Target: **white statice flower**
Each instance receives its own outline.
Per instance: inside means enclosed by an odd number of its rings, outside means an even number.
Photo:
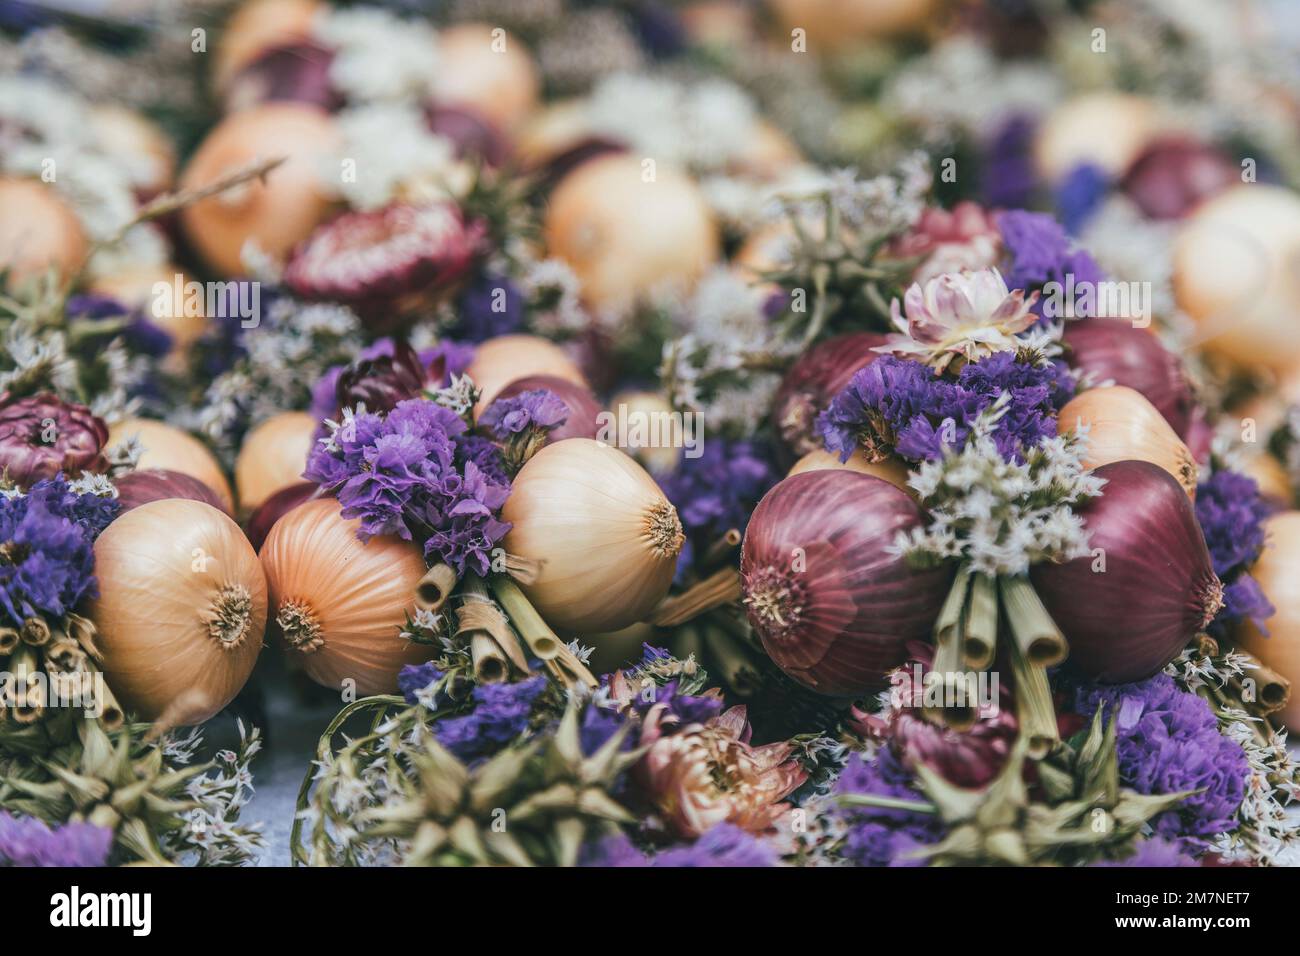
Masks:
[[[712,356],[711,366],[721,369],[737,369],[746,354],[761,351],[769,346],[772,337],[770,323],[763,312],[766,295],[764,289],[733,269],[716,266],[702,277],[682,308],[681,323]]]
[[[116,498],[118,493],[115,485],[107,475],[98,473],[83,472],[80,476],[68,482],[68,489],[75,494],[89,494],[109,498]]]
[[[434,94],[438,71],[437,40],[435,30],[423,20],[401,18],[381,9],[362,7],[327,11],[319,16],[312,27],[315,38],[336,52],[328,70],[331,83],[352,103],[401,100],[425,101]]]
[[[711,397],[698,408],[709,427],[727,430],[746,435],[753,434],[768,417],[776,392],[780,385],[781,376],[773,373],[762,373],[749,376],[743,385],[725,386],[716,389]]]
[[[762,181],[728,172],[718,172],[701,176],[699,185],[706,201],[720,222],[728,229],[738,234],[751,233],[769,221],[772,208],[782,196],[810,192],[826,186],[827,180],[822,171],[810,165],[798,164],[785,169],[775,179]]]
[[[792,217],[803,223],[817,223],[824,220],[828,206],[834,213],[841,228],[856,234],[863,240],[881,238],[901,233],[917,221],[925,209],[932,180],[930,165],[924,153],[914,152],[903,158],[894,172],[863,179],[856,169],[846,168],[801,176],[777,192],[767,211],[767,218]]]
[[[521,291],[530,305],[532,328],[544,334],[580,333],[588,327],[591,320],[581,301],[581,282],[568,264],[562,260],[552,258],[529,262],[520,281]]]
[[[456,157],[454,146],[448,139],[429,130],[421,106],[412,102],[384,102],[351,107],[340,112],[336,120],[342,141],[336,155],[323,160],[321,167],[322,180],[354,209],[369,210],[381,208],[396,200],[423,201],[459,196],[469,184],[466,165]],[[340,175],[341,167],[355,175]]]
[[[1109,198],[1089,219],[1079,239],[1080,245],[1088,250],[1106,275],[1120,281],[1139,281],[1149,283],[1151,291],[1150,309],[1154,315],[1167,315],[1175,310],[1173,286],[1173,252],[1177,223],[1148,219],[1130,200],[1118,195]]]

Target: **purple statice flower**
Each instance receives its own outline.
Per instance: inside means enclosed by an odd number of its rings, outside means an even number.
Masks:
[[[317,422],[335,418],[338,410],[337,387],[339,379],[349,366],[343,364],[330,367],[311,389],[311,402],[310,413]],[[396,344],[392,338],[380,338],[368,346],[362,348],[358,354],[354,364],[395,355]],[[428,363],[422,354],[420,359],[427,367]]]
[[[1259,556],[1265,544],[1264,521],[1273,510],[1263,497],[1255,480],[1246,475],[1220,468],[1198,485],[1195,506],[1197,518],[1204,535],[1215,573],[1224,583],[1224,604],[1209,629],[1216,637],[1225,636],[1229,624],[1248,618],[1263,630],[1263,623],[1275,610],[1247,569]]]
[[[992,439],[1007,460],[1021,460],[1021,451],[1057,434],[1056,414],[1074,393],[1074,380],[1063,364],[1021,362],[1012,352],[999,352],[963,366],[954,381],[913,360],[883,355],[857,373],[818,418],[817,427],[828,449],[846,460],[861,443],[871,454],[893,451],[910,462],[935,459],[964,444],[976,419],[1006,391],[1011,397]]]
[[[563,424],[568,415],[568,406],[550,390],[545,388],[525,391],[509,398],[498,398],[491,403],[476,422],[486,428],[497,439],[503,441],[528,429],[546,430]]]
[[[1031,204],[1037,185],[1037,179],[1032,156],[1032,145],[1037,126],[1032,118],[1024,115],[1015,115],[1006,119],[997,130],[987,145],[980,177],[980,191],[984,206],[1002,208],[1019,208]]]
[[[679,680],[673,679],[655,688],[652,696],[637,694],[630,702],[631,709],[642,717],[653,707],[659,707],[680,726],[703,723],[721,713],[724,701],[719,696],[692,695],[680,693]]]
[[[1116,720],[1118,766],[1122,783],[1142,794],[1159,794],[1198,790],[1178,805],[1152,819],[1151,824],[1156,835],[1200,848],[1219,834],[1233,828],[1251,774],[1248,760],[1240,745],[1220,734],[1216,717],[1207,702],[1194,693],[1181,690],[1170,676],[1162,673],[1140,682],[1121,685],[1084,685],[1076,691],[1076,708],[1081,715],[1090,719],[1099,707],[1107,707],[1107,718]]]
[[[431,348],[420,351],[419,356],[421,361],[429,371],[429,380],[432,387],[440,388],[449,385],[453,377],[464,375],[473,361],[476,349],[473,344],[444,339]]]
[[[944,835],[944,826],[936,816],[907,810],[846,806],[835,810],[845,821],[847,831],[841,852],[845,859],[859,866],[915,865],[918,861],[908,859],[909,854],[919,848],[939,841]],[[926,802],[924,796],[914,787],[911,774],[889,748],[882,747],[870,761],[857,752],[851,756],[835,784],[834,794],[866,794]]]
[[[101,867],[106,865],[114,836],[110,829],[85,822],[71,822],[52,829],[44,822],[34,817],[17,817],[0,811],[0,866],[37,867]]]
[[[305,477],[337,495],[344,517],[360,519],[359,536],[364,541],[375,535],[390,534],[422,543],[427,561],[448,563],[459,572],[489,573],[491,552],[511,526],[496,517],[509,494],[509,485],[481,469],[475,461],[458,454],[458,445],[465,438],[466,423],[452,411],[422,398],[402,401],[384,416],[366,413],[346,417],[327,443],[318,444],[309,456]]]
[[[580,737],[582,752],[590,757],[625,725],[625,719],[613,708],[592,704],[584,709],[580,725]],[[624,741],[622,749],[628,749],[634,744],[630,734]]]
[[[516,285],[504,276],[485,274],[467,286],[458,299],[458,320],[452,331],[460,338],[472,342],[480,342],[519,330],[523,323],[524,311],[524,296]]]
[[[584,848],[581,865],[589,867],[769,867],[778,865],[778,855],[773,847],[734,824],[723,822],[712,827],[692,843],[667,848],[653,855],[647,855],[635,847],[625,834],[617,834]]]
[[[166,355],[172,347],[172,336],[162,328],[152,322],[139,310],[131,310],[113,297],[88,294],[69,297],[65,309],[68,320],[87,319],[94,321],[129,318],[122,330],[122,337],[132,352],[157,358]]]
[[[473,434],[464,434],[457,442],[457,464],[462,468],[471,461],[490,481],[508,485],[510,480],[500,446],[488,438]]]
[[[466,764],[490,757],[530,729],[535,701],[547,688],[547,678],[538,676],[514,683],[480,684],[471,693],[472,710],[465,715],[444,718],[434,726],[438,742]]]
[[[1067,276],[1071,276],[1075,287],[1083,283],[1097,284],[1105,277],[1101,269],[1088,253],[1075,249],[1065,229],[1050,215],[1019,210],[998,213],[995,219],[1003,240],[1007,261],[1004,266],[1003,274],[1009,288],[1039,292],[1049,281],[1067,285]],[[1041,297],[1033,309],[1041,315],[1044,301]]]
[[[1132,854],[1120,860],[1101,861],[1091,865],[1095,867],[1131,867],[1154,868],[1193,867],[1199,865],[1195,859],[1186,853],[1186,848],[1178,843],[1158,837],[1152,837],[1138,841]]]
[[[419,693],[437,681],[443,678],[444,672],[440,670],[430,661],[419,665],[405,665],[398,673],[398,688],[405,698],[407,703],[412,705],[417,703]],[[440,694],[435,706],[441,707],[445,702]]]
[[[116,513],[117,502],[92,495],[78,495],[69,491],[62,476],[38,482],[25,494],[0,498],[0,616],[19,626],[28,618],[40,616],[59,617],[75,607],[82,598],[96,595],[92,541]]]
[[[1075,166],[1055,189],[1056,206],[1065,227],[1072,236],[1079,234],[1104,200],[1111,185],[1110,178],[1105,171],[1093,164],[1082,163]]]

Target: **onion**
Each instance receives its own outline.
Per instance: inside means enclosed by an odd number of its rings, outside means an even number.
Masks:
[[[311,106],[280,101],[228,116],[210,132],[190,161],[181,179],[184,188],[200,188],[264,158],[287,156],[287,161],[266,175],[264,182],[250,182],[185,207],[180,220],[191,243],[214,270],[228,276],[243,274],[242,251],[247,240],[253,240],[266,253],[281,260],[325,219],[331,208],[321,177],[325,163],[338,143],[338,130],[328,114]]]
[[[1159,139],[1148,146],[1125,173],[1122,182],[1122,189],[1148,217],[1155,219],[1179,219],[1202,201],[1214,195],[1240,180],[1240,170],[1230,157],[1216,147],[1181,137]]]
[[[307,40],[265,49],[251,62],[242,68],[228,84],[223,96],[223,108],[229,113],[252,108],[263,103],[285,101],[309,104],[331,112],[343,105],[343,96],[332,86],[331,75],[334,53],[315,42]]]
[[[52,266],[61,277],[67,277],[82,264],[88,249],[87,240],[79,219],[52,187],[35,180],[0,177],[0,267],[7,271],[7,279],[11,288],[43,275]]]
[[[194,477],[212,489],[220,499],[226,512],[234,513],[234,501],[230,486],[219,464],[207,447],[188,433],[159,421],[133,418],[120,421],[110,429],[108,444],[112,445],[136,437],[143,449],[137,463],[138,469],[165,469]]]
[[[838,50],[866,41],[922,31],[930,20],[938,14],[940,0],[769,0],[768,6],[782,26],[784,40],[788,43],[791,29],[798,28],[806,30],[810,43],[815,43],[817,49]]]
[[[100,104],[93,107],[89,117],[91,130],[100,147],[115,158],[123,168],[141,171],[133,179],[138,194],[148,199],[170,188],[175,173],[177,160],[175,148],[163,130],[150,120],[134,110],[112,104]]]
[[[501,399],[513,397],[523,392],[540,389],[549,390],[568,407],[568,415],[563,423],[548,431],[546,439],[547,444],[574,437],[594,439],[598,433],[602,408],[589,389],[584,386],[559,377],[547,375],[533,375],[517,379],[510,383],[497,394],[496,398]]]
[[[229,514],[227,506],[209,486],[195,477],[168,469],[153,468],[133,470],[114,481],[122,511],[128,511],[153,501],[177,498],[199,501]]]
[[[1284,187],[1258,183],[1238,185],[1202,204],[1186,219],[1174,245],[1174,286],[1178,304],[1196,323],[1206,348],[1242,365],[1286,370],[1300,361],[1300,337],[1295,334],[1296,303],[1300,300],[1300,197]]]
[[[299,482],[281,489],[269,496],[261,505],[254,509],[245,523],[245,531],[254,549],[259,552],[273,526],[287,512],[315,496],[319,486],[313,482]]]
[[[786,462],[823,447],[823,443],[815,432],[815,418],[849,382],[857,371],[873,362],[881,354],[872,350],[886,342],[885,336],[869,332],[855,332],[832,337],[816,345],[803,354],[788,370],[774,398],[772,414],[773,431],[780,437],[779,450]]]
[[[494,36],[499,27],[485,23],[462,23],[438,31],[436,52],[438,75],[435,93],[437,105],[471,108],[508,133],[519,126],[536,107],[540,89],[538,70],[524,44],[515,36],[503,32]]]
[[[251,512],[277,491],[300,482],[305,469],[308,455],[314,443],[317,421],[306,412],[283,412],[264,421],[246,435],[235,464],[235,479],[241,510]]]
[[[525,464],[514,480],[501,517],[513,525],[504,542],[507,552],[541,563],[536,581],[522,587],[541,615],[556,629],[582,632],[618,630],[643,619],[668,592],[684,537],[677,513],[650,476],[623,452],[590,439],[574,438],[544,447]]]
[[[1099,381],[1109,380],[1140,392],[1161,414],[1179,436],[1185,438],[1191,423],[1195,402],[1181,361],[1146,330],[1135,328],[1127,322],[1110,319],[1087,319],[1065,323],[1064,340],[1067,350],[1066,357],[1072,367],[1091,374]]]
[[[871,461],[863,449],[857,448],[846,461],[841,461],[839,455],[820,448],[805,455],[789,470],[787,477],[820,470],[847,470],[880,478],[911,495],[913,494],[908,484],[909,472],[906,464],[897,457],[889,456],[879,461]]]
[[[906,659],[905,643],[929,636],[953,578],[948,566],[918,572],[889,551],[897,533],[923,526],[922,510],[909,496],[882,479],[846,470],[819,470],[785,478],[763,497],[750,520],[742,545],[741,572],[746,614],[773,661],[795,680],[823,694],[841,696],[858,695],[881,686],[887,673]]]
[[[270,594],[270,611],[282,636],[311,678],[326,687],[343,690],[350,679],[359,695],[396,692],[398,672],[406,665],[422,663],[435,655],[437,649],[413,643],[399,636],[408,614],[415,614],[416,588],[427,571],[419,546],[394,536],[377,536],[362,544],[355,535],[359,521],[343,519],[338,501],[322,498],[296,506],[275,523],[260,552]]]
[[[1060,181],[1079,165],[1087,164],[1098,167],[1112,177],[1120,176],[1133,162],[1156,131],[1156,111],[1150,101],[1134,95],[1110,92],[1084,94],[1055,108],[1039,129],[1034,144],[1034,159],[1039,172],[1050,182]],[[1098,130],[1104,130],[1106,135],[1098,135]]]
[[[1095,475],[1108,481],[1102,494],[1078,509],[1086,528],[1092,553],[1061,564],[1040,563],[1031,570],[1031,580],[1042,602],[1069,642],[1071,665],[1090,679],[1111,683],[1124,683],[1149,677],[1174,658],[1197,632],[1207,626],[1222,605],[1222,586],[1213,571],[1208,551],[1191,503],[1172,476],[1151,462],[1128,460],[1098,467]]]
[[[1058,420],[1059,433],[1065,434],[1076,429],[1080,423],[1089,428],[1083,463],[1088,469],[1124,460],[1146,461],[1161,467],[1177,480],[1189,497],[1195,498],[1198,469],[1193,455],[1164,418],[1146,398],[1132,388],[1117,385],[1090,389],[1079,394],[1062,408]]]
[[[1296,570],[1300,563],[1300,511],[1285,511],[1270,517],[1265,523],[1268,543],[1250,573],[1276,611],[1264,623],[1268,633],[1264,634],[1249,620],[1244,621],[1237,636],[1244,648],[1294,684],[1300,683],[1300,576]],[[1291,730],[1300,729],[1300,701],[1294,693],[1278,715]]]
[[[232,700],[249,677],[261,647],[267,615],[267,590],[262,570],[249,543],[231,518],[203,502],[176,498],[145,503],[116,518],[93,545],[99,596],[90,604],[90,615],[96,625],[106,681],[127,709],[148,720],[163,717],[167,724],[198,724],[213,716]]]
[[[630,155],[616,154],[590,159],[564,178],[553,192],[545,215],[544,238],[551,254],[567,261],[581,281],[586,303],[599,310],[621,307],[660,286],[690,287],[719,256],[719,239],[711,212],[700,190],[691,179],[660,164],[653,181],[643,181],[642,159]]]
[[[543,338],[527,335],[505,335],[485,341],[476,347],[473,360],[465,372],[480,390],[480,398],[475,410],[477,415],[510,383],[524,376],[546,375],[560,378],[585,387],[586,383],[576,364],[560,347]]]
[[[215,86],[221,91],[243,69],[271,49],[305,41],[312,36],[315,19],[328,7],[317,0],[248,0],[230,17],[221,33],[219,44],[215,51]]]

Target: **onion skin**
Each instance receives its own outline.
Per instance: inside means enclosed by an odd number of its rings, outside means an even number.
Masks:
[[[78,217],[51,186],[36,180],[0,177],[0,261],[6,270],[8,285],[14,288],[42,275],[52,267],[61,278],[67,277],[81,264],[89,247],[85,233]]]
[[[284,412],[267,419],[249,432],[245,437],[235,464],[235,479],[241,509],[250,513],[275,493],[299,482],[306,467],[307,458],[314,443],[317,423],[312,416],[304,412]]]
[[[772,414],[773,431],[779,438],[778,449],[786,464],[824,446],[814,430],[816,417],[850,381],[856,372],[870,364],[881,354],[872,350],[886,343],[886,337],[875,333],[862,332],[838,335],[824,341],[805,352],[791,367],[785,375],[774,399]]]
[[[270,496],[251,513],[245,524],[245,531],[255,551],[260,552],[266,538],[277,521],[292,509],[316,496],[319,487],[316,483],[304,481],[282,488]]]
[[[787,477],[820,470],[847,470],[880,478],[914,497],[914,494],[908,485],[909,472],[906,463],[894,456],[889,456],[879,461],[871,461],[863,449],[857,448],[846,461],[841,461],[839,455],[822,449],[812,451],[800,458],[788,472]]]
[[[537,107],[541,84],[537,67],[523,42],[515,35],[503,34],[499,44],[494,31],[502,28],[487,23],[467,22],[440,29],[437,36],[438,84],[435,93],[437,106],[451,106],[473,110],[507,134],[519,127]]]
[[[177,498],[198,501],[209,505],[229,515],[228,507],[209,486],[193,476],[166,469],[156,468],[131,471],[114,481],[123,513],[153,501]]]
[[[618,630],[644,619],[669,590],[684,537],[676,511],[646,471],[622,451],[589,439],[575,438],[542,447],[518,472],[501,516],[513,526],[503,542],[507,552],[542,563],[536,581],[520,585],[543,618],[557,631],[602,632]]]
[[[1300,573],[1300,512],[1292,510],[1279,513],[1266,520],[1268,544],[1250,571],[1276,612],[1263,623],[1268,633],[1264,634],[1249,620],[1244,621],[1237,636],[1242,646],[1295,685],[1300,682]],[[1300,696],[1293,692],[1287,705],[1278,712],[1281,719],[1292,731],[1300,727]]]
[[[1163,138],[1151,143],[1128,169],[1121,182],[1121,188],[1149,218],[1162,220],[1179,219],[1198,204],[1240,180],[1241,171],[1230,156],[1210,145],[1183,138]]]
[[[351,679],[359,695],[397,692],[397,674],[405,665],[423,663],[436,655],[437,648],[412,643],[399,636],[408,613],[414,616],[416,588],[427,569],[419,546],[394,536],[375,536],[364,544],[355,537],[359,521],[343,519],[338,501],[322,497],[295,507],[274,524],[260,552],[270,597],[269,613],[288,646],[309,676],[319,684],[339,691]],[[285,624],[296,622],[297,630],[288,634]]]
[[[500,336],[483,342],[475,348],[474,358],[466,372],[482,393],[474,411],[477,417],[505,386],[522,377],[537,375],[555,376],[585,387],[586,382],[576,364],[561,348],[550,341],[537,336],[519,334]]]
[[[1153,463],[1127,460],[1096,468],[1096,476],[1108,480],[1102,494],[1078,509],[1087,530],[1092,554],[1059,564],[1037,564],[1030,572],[1037,593],[1070,645],[1069,666],[1090,679],[1106,683],[1125,683],[1150,677],[1177,656],[1195,634],[1209,623],[1222,605],[1222,587],[1212,568],[1209,554],[1191,502],[1171,475]],[[1105,572],[1092,570],[1104,554]]]
[[[316,0],[251,0],[239,7],[224,25],[214,59],[214,85],[221,91],[245,67],[271,48],[309,41],[315,19],[329,8]]]
[[[1072,368],[1092,373],[1098,381],[1110,380],[1139,392],[1154,406],[1182,439],[1187,438],[1196,405],[1181,362],[1148,331],[1116,319],[1087,319],[1065,323],[1064,338],[1066,358]]]
[[[145,503],[116,518],[93,545],[100,596],[90,604],[89,614],[96,624],[106,680],[126,709],[147,720],[162,718],[169,724],[198,724],[214,716],[232,700],[250,676],[262,644],[267,614],[267,589],[262,570],[249,543],[231,518],[203,502],[175,498]]]
[[[742,544],[741,575],[747,616],[773,661],[793,679],[818,692],[833,696],[856,696],[882,687],[887,673],[907,660],[906,642],[928,638],[953,578],[950,566],[917,571],[888,551],[898,532],[922,526],[923,512],[910,497],[883,479],[847,470],[818,470],[786,478],[767,493],[754,511]]]
[[[111,427],[108,442],[110,446],[135,436],[139,439],[143,452],[137,462],[137,469],[164,469],[182,473],[200,480],[216,493],[227,513],[234,513],[234,499],[230,486],[220,465],[208,448],[190,434],[165,423],[149,419],[126,419]]]
[[[558,377],[546,375],[534,375],[515,380],[500,391],[496,397],[500,399],[511,398],[529,390],[545,389],[550,391],[568,407],[569,413],[565,421],[548,432],[546,440],[548,444],[570,438],[595,438],[600,426],[599,417],[603,409],[587,387]]]

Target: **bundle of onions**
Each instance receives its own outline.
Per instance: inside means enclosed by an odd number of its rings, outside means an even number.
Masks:
[[[228,514],[227,506],[209,486],[192,476],[165,469],[137,469],[115,480],[119,502],[123,511],[128,511],[150,502],[175,498],[192,500],[202,502]]]
[[[100,596],[90,604],[90,615],[96,625],[106,681],[126,708],[144,719],[162,719],[165,724],[198,724],[214,715],[232,700],[249,677],[261,647],[267,616],[267,591],[264,575],[251,546],[230,516],[200,501],[174,498],[145,503],[118,517],[98,538],[93,548]]]
[[[676,511],[644,469],[619,450],[589,439],[574,438],[547,446],[529,460],[515,478],[501,517],[514,525],[504,541],[507,551],[541,565],[536,580],[524,586],[525,593],[548,623],[557,629],[581,632],[618,630],[643,619],[669,590],[684,536]]]
[[[254,510],[276,492],[300,482],[314,439],[317,421],[306,412],[283,412],[264,421],[246,435],[235,463],[235,479],[241,508],[246,512]]]
[[[265,540],[271,529],[280,518],[294,508],[316,496],[319,487],[315,482],[302,481],[281,489],[270,496],[250,514],[245,524],[245,531],[255,550],[260,551]]]
[[[188,433],[159,421],[133,418],[124,420],[111,427],[108,444],[112,445],[135,437],[143,448],[137,463],[137,469],[162,469],[188,475],[200,481],[213,490],[222,502],[223,510],[232,513],[234,509],[234,498],[224,473],[214,455],[199,441]]]
[[[1091,319],[1066,323],[1063,340],[1066,347],[1066,357],[1071,367],[1091,374],[1095,381],[1110,381],[1141,393],[1161,414],[1181,439],[1186,439],[1192,421],[1195,404],[1182,362],[1148,331],[1115,319]]]
[[[1195,498],[1198,470],[1194,456],[1159,411],[1136,390],[1123,386],[1108,386],[1084,391],[1062,407],[1057,425],[1062,435],[1082,427],[1088,428],[1084,464],[1089,469],[1113,462],[1134,460],[1149,462],[1162,468],[1177,480],[1189,497]]]
[[[560,347],[545,339],[529,335],[506,335],[487,340],[475,348],[474,359],[465,372],[480,390],[480,398],[475,410],[477,416],[509,384],[522,377],[544,375],[559,378],[585,387],[586,383],[577,365]]]
[[[568,414],[564,422],[549,431],[546,439],[548,444],[574,437],[595,439],[600,425],[601,407],[590,390],[584,385],[552,375],[532,375],[517,379],[509,384],[498,393],[497,398],[501,399],[513,397],[527,391],[542,389],[548,390],[567,406]]]
[[[849,382],[857,371],[873,362],[881,354],[873,350],[886,342],[885,336],[868,332],[853,332],[832,337],[809,349],[791,367],[784,377],[774,399],[772,414],[773,429],[780,439],[779,449],[788,461],[822,447],[822,442],[815,433],[815,418]]]
[[[1222,586],[1213,571],[1206,544],[1191,503],[1178,484],[1164,469],[1145,461],[1127,460],[1104,465],[1095,474],[1107,481],[1102,495],[1079,509],[1089,536],[1090,554],[1061,564],[1039,564],[1030,573],[1036,592],[1069,642],[1071,666],[1092,679],[1113,684],[1147,678],[1173,659],[1199,630],[1205,629],[1222,605]]]
[[[324,686],[339,690],[353,680],[358,694],[393,693],[397,688],[397,674],[405,665],[423,663],[436,653],[434,648],[414,644],[399,635],[408,615],[415,613],[416,590],[427,569],[419,547],[394,536],[376,536],[363,544],[356,536],[358,521],[343,519],[340,505],[334,499],[316,499],[287,511],[271,530],[260,552],[270,594],[270,612],[286,643],[311,678]]]
[[[929,636],[953,578],[951,567],[913,570],[903,557],[889,553],[896,535],[924,525],[922,511],[908,495],[884,480],[847,470],[818,470],[786,478],[764,495],[750,520],[742,546],[741,579],[747,616],[771,658],[792,678],[824,695],[853,696],[880,687],[887,673],[906,659],[905,643]]]

